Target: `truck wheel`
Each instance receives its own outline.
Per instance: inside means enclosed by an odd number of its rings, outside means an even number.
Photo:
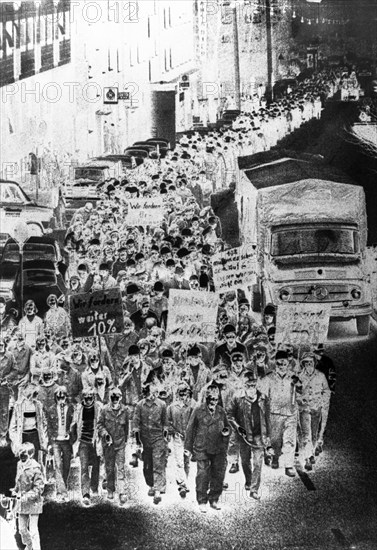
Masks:
[[[357,317],[356,318],[357,331],[360,336],[366,336],[369,334],[370,326],[370,316],[368,315],[365,315]]]

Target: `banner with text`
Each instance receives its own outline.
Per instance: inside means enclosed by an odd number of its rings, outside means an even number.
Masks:
[[[96,337],[109,334],[122,333],[124,329],[123,322],[123,313],[121,292],[119,288],[113,288],[107,290],[71,295],[69,299],[69,308],[72,331],[73,338],[88,337]]]
[[[256,283],[257,265],[256,245],[246,245],[230,249],[214,255],[212,259],[213,277],[216,291],[220,293],[239,288],[245,288]]]
[[[136,226],[151,226],[160,225],[163,220],[163,201],[161,197],[150,197],[152,198],[127,199],[128,209],[126,220],[127,225]]]
[[[329,325],[331,305],[329,304],[297,303],[295,304],[289,304],[279,305],[277,309],[276,331],[275,338],[276,343],[284,343],[296,346],[310,345],[316,345],[326,342]]]
[[[208,293],[199,291],[177,290],[172,289],[169,294],[168,315],[166,335],[167,342],[214,342],[216,334],[216,324],[218,305],[218,295],[212,292]]]

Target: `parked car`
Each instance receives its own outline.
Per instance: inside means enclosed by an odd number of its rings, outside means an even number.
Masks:
[[[47,206],[43,206],[39,205],[27,195],[20,185],[16,181],[0,180],[0,226],[3,233],[7,233],[13,236],[15,227],[21,222],[26,223],[33,234],[42,234],[50,232],[58,226],[57,218],[54,213],[54,209]]]
[[[165,158],[165,157],[168,152],[170,148],[170,146],[169,141],[162,138],[151,138],[147,140],[146,139],[146,143],[152,143],[156,145],[158,145],[161,158]]]
[[[49,260],[32,260],[23,262],[23,305],[27,300],[32,299],[35,303],[37,307],[39,316],[43,317],[49,308],[46,303],[47,297],[51,294],[55,294],[58,299],[61,295],[65,295],[67,290],[61,273],[57,270],[53,261]],[[17,272],[12,290],[16,304],[21,317],[21,292],[20,267]]]
[[[25,262],[42,259],[52,261],[64,279],[67,268],[67,262],[63,259],[59,244],[56,240],[48,237],[31,237],[23,244],[23,261]],[[0,263],[0,295],[8,302],[14,300],[13,289],[15,278],[20,267],[20,252],[19,245],[13,238],[9,238],[5,244]]]

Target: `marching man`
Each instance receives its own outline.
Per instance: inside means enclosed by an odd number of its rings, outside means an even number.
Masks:
[[[21,445],[19,455],[20,461],[17,467],[16,484],[13,491],[17,498],[17,503],[16,510],[19,516],[19,531],[23,542],[26,546],[26,550],[40,550],[40,540],[38,528],[38,524],[39,516],[42,512],[43,504],[43,499],[42,495],[45,483],[41,466],[34,458],[35,449],[33,443],[27,442]]]
[[[227,462],[227,451],[230,433],[230,426],[225,411],[219,404],[219,389],[216,383],[212,382],[207,388],[204,397],[205,401],[193,410],[186,432],[185,447],[187,457],[194,453],[197,463],[196,488],[197,499],[201,513],[207,513],[206,505],[208,501],[213,509],[220,510],[218,502],[222,492]]]

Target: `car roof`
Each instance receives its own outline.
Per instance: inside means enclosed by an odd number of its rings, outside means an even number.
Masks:
[[[43,244],[55,246],[59,244],[58,243],[57,241],[51,237],[45,236],[31,236],[24,242],[30,244]],[[7,240],[6,244],[10,243],[14,243],[18,242],[12,237],[11,237]]]
[[[21,185],[19,183],[12,180],[8,180],[0,179],[0,184],[3,183],[10,183],[15,184],[19,186]]]
[[[41,260],[37,259],[39,260],[32,260],[24,261],[23,264],[23,270],[29,270],[33,269],[55,271],[55,264],[53,261],[49,260]]]

